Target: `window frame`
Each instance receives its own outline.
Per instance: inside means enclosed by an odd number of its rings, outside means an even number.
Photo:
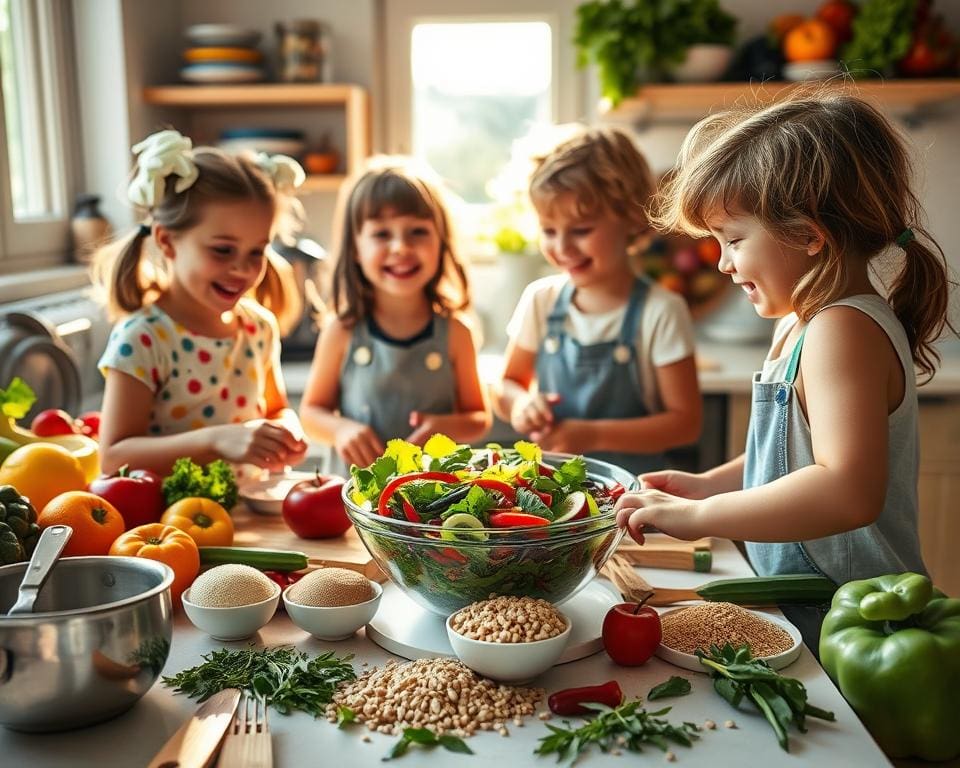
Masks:
[[[10,0],[11,6],[17,6],[18,23],[14,33],[19,41],[27,41],[14,52],[18,59],[29,64],[26,70],[31,80],[29,91],[40,94],[37,115],[39,142],[39,160],[44,165],[42,194],[51,212],[41,217],[18,219],[14,215],[2,85],[0,83],[0,274],[25,271],[67,262],[69,253],[70,196],[76,187],[76,161],[79,142],[75,125],[69,125],[68,116],[76,113],[71,62],[73,58],[71,4],[52,0]]]

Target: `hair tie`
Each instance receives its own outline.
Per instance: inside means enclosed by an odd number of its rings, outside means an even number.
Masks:
[[[192,158],[192,141],[175,130],[165,130],[153,134],[132,147],[132,151],[137,156],[137,171],[128,188],[128,197],[134,205],[150,209],[163,198],[166,177],[172,174],[179,177],[175,185],[175,192],[180,194],[194,184],[198,176],[198,170]]]
[[[138,228],[138,236],[143,237],[147,237],[151,234],[152,228],[151,226],[145,223],[141,223]]]
[[[255,155],[254,162],[273,182],[275,188],[282,191],[298,188],[305,181],[305,173],[302,167],[296,160],[289,156],[280,154],[271,155],[261,152]]]
[[[909,242],[913,241],[915,238],[915,233],[911,228],[907,227],[896,239],[896,243],[900,248],[905,249]]]

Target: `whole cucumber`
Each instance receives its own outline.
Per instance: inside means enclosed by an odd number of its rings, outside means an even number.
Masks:
[[[272,570],[284,572],[296,571],[304,569],[309,565],[307,555],[300,551],[275,550],[247,547],[235,547],[201,546],[199,549],[201,566],[212,566],[226,564],[241,564],[264,570]]]
[[[696,590],[700,596],[709,601],[729,602],[741,605],[773,605],[782,604],[815,605],[829,603],[838,587],[829,579],[818,575],[790,574],[760,577],[720,580],[716,580],[703,585]]]

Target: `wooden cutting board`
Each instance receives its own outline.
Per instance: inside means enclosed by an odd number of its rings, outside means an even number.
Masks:
[[[617,552],[634,566],[689,570],[707,573],[712,569],[712,539],[708,537],[692,541],[684,541],[659,533],[645,534],[645,542],[642,546],[629,537],[623,538]]]

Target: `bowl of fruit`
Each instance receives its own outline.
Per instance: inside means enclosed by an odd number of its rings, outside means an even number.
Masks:
[[[622,468],[586,457],[542,452],[534,443],[518,442],[511,449],[494,446],[479,449],[457,444],[442,435],[435,435],[421,448],[401,440],[390,441],[384,454],[368,467],[354,467],[342,493],[347,513],[374,560],[409,597],[428,610],[445,617],[471,603],[497,595],[526,596],[559,603],[575,594],[593,579],[619,543],[623,531],[616,526],[614,506],[621,494],[636,487],[636,477]]]

